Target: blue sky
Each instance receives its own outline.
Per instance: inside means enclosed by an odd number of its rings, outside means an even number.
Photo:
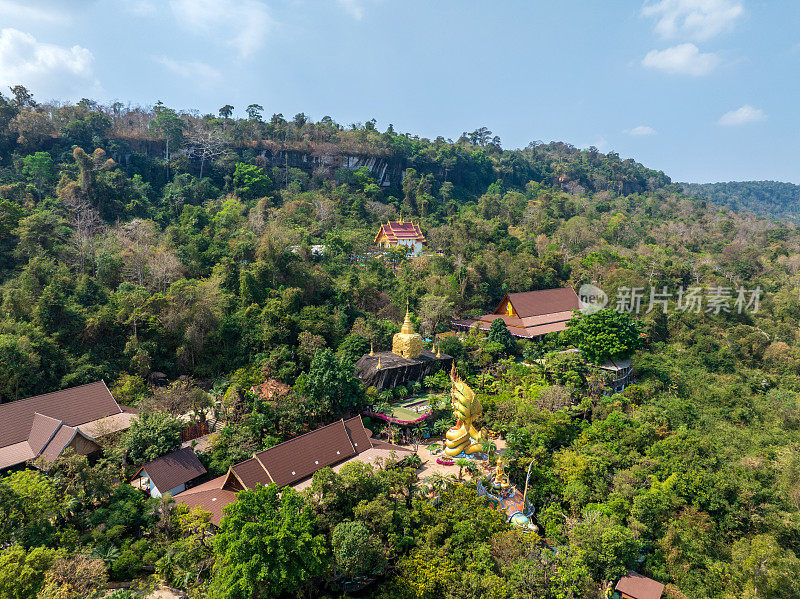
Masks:
[[[800,3],[796,0],[543,0],[478,2],[470,0],[70,0],[0,0],[0,87],[22,82],[40,99],[92,99],[150,105],[160,100],[175,108],[212,112],[231,103],[240,117],[249,103],[263,104],[267,115],[278,112],[290,117],[301,110],[316,120],[327,114],[344,125],[376,118],[381,130],[388,125],[426,137],[456,137],[484,125],[501,137],[504,148],[522,147],[532,140],[562,140],[581,147],[593,145],[665,171],[673,180],[699,182],[732,180],[771,179],[800,183]]]

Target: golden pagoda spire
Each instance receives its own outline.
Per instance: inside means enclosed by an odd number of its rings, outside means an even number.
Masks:
[[[377,370],[381,369],[381,358],[379,355],[379,358],[378,363],[376,368]]]
[[[414,331],[414,327],[410,315],[409,301],[407,297],[407,309],[404,321],[400,332],[393,336],[392,345],[392,352],[407,359],[415,359],[419,358],[422,347],[422,337]]]
[[[370,345],[371,345],[370,354],[368,355],[373,356],[374,356],[374,352],[373,343],[371,340]]]
[[[436,357],[439,358],[441,357],[440,348],[440,343],[439,341],[436,345],[437,349]]]
[[[405,317],[404,322],[401,329],[401,333],[406,334],[414,334],[413,324],[410,318],[410,315],[408,299],[407,297],[407,309]]]

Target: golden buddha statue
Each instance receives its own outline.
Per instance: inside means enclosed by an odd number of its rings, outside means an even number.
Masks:
[[[475,396],[474,392],[456,373],[454,364],[451,374],[452,384],[451,394],[453,410],[457,420],[456,424],[446,432],[445,453],[449,456],[453,457],[463,452],[469,455],[479,451],[483,451],[483,445],[486,439],[485,431],[478,431],[473,424],[482,412],[482,406]]]
[[[498,457],[493,482],[493,486],[501,489],[506,490],[510,487],[510,483],[507,475],[504,469],[504,463],[502,457]]]
[[[401,331],[393,336],[392,352],[406,359],[415,359],[419,357],[422,349],[422,339],[421,335],[415,332],[411,321],[407,302],[407,310],[404,322],[402,326]]]

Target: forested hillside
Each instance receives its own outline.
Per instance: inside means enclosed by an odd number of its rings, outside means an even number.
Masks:
[[[800,186],[791,183],[772,181],[745,181],[737,182],[699,184],[680,183],[686,193],[706,198],[719,206],[723,206],[735,210],[772,218],[789,220],[796,223],[800,221]]]
[[[800,235],[795,226],[729,210],[686,194],[663,174],[618,156],[551,141],[509,151],[484,127],[455,139],[423,139],[366,122],[342,125],[329,118],[264,116],[260,105],[246,107],[247,118],[234,118],[232,105],[203,116],[166,107],[101,106],[89,100],[63,105],[38,104],[23,87],[0,100],[0,398],[4,402],[104,378],[119,402],[151,415],[93,465],[74,456],[59,461],[46,475],[29,469],[0,478],[0,572],[28,571],[23,593],[14,577],[0,575],[0,597],[83,597],[112,580],[163,581],[196,597],[344,596],[350,591],[383,598],[598,597],[630,567],[667,584],[669,597],[797,597],[800,593]],[[308,491],[245,490],[213,542],[207,514],[183,511],[169,500],[146,499],[123,481],[144,461],[175,448],[175,416],[216,399],[223,427],[201,459],[213,476],[264,448],[392,397],[354,384],[351,364],[371,347],[388,349],[408,304],[423,337],[448,330],[451,319],[490,311],[506,292],[594,283],[607,292],[613,305],[634,287],[643,289],[642,311],[633,314],[638,382],[620,394],[605,395],[578,357],[538,369],[535,358],[587,342],[573,328],[539,342],[499,342],[474,333],[442,344],[484,405],[484,424],[507,439],[508,475],[521,487],[531,466],[530,490],[542,536],[514,532],[459,479],[420,481],[412,468],[320,470]],[[420,223],[430,251],[414,259],[397,250],[378,255],[371,243],[380,223],[401,216]],[[758,309],[677,309],[675,293],[685,288],[763,290]],[[289,391],[268,402],[248,390],[275,378]],[[673,293],[666,310],[647,310],[651,287]],[[439,434],[453,423],[445,406],[430,433]],[[310,252],[314,243],[326,246],[322,257]]]
[[[2,267],[7,360],[0,360],[0,397],[7,400],[100,378],[112,380],[124,372],[215,377],[252,364],[254,355],[271,363],[290,381],[309,360],[295,345],[302,332],[311,344],[336,347],[359,317],[371,328],[375,318],[393,317],[408,295],[414,303],[426,293],[448,294],[457,311],[486,306],[507,290],[555,285],[567,276],[560,249],[536,250],[536,235],[552,235],[558,222],[579,214],[581,194],[640,194],[665,188],[668,178],[637,163],[559,143],[532,144],[523,151],[504,151],[486,128],[464,135],[456,143],[377,131],[373,122],[342,127],[326,116],[316,123],[300,113],[288,122],[280,114],[263,121],[260,106],[249,106],[247,119],[230,119],[230,106],[222,109],[219,117],[184,114],[157,104],[152,110],[98,105],[88,100],[60,107],[36,104],[25,89],[16,88],[14,98],[2,100],[0,194],[2,198]],[[397,278],[391,265],[378,261],[352,263],[349,256],[366,254],[379,223],[400,215],[421,220],[431,245],[446,252],[434,260],[440,283],[434,289],[408,274]],[[328,261],[315,264],[306,252],[290,253],[289,247],[318,243],[329,245]],[[600,200],[595,209],[613,221],[612,203]],[[514,252],[514,262],[500,267],[502,252]]]

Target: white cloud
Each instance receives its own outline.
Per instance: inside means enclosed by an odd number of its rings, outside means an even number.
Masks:
[[[661,0],[657,2],[646,4],[641,11],[645,17],[653,17],[657,19],[655,31],[665,39],[672,39],[678,37],[687,37],[701,41],[707,40],[733,27],[734,23],[744,14],[744,8],[741,0]]]
[[[170,0],[170,5],[175,16],[179,23],[192,32],[199,33],[224,43],[234,48],[242,58],[250,57],[262,47],[267,35],[274,23],[266,5],[256,0]]]
[[[134,16],[143,17],[151,16],[157,13],[157,8],[155,4],[152,0],[138,0],[136,1],[128,2],[125,6],[125,10]]]
[[[55,23],[62,22],[69,16],[60,9],[45,4],[33,5],[28,2],[16,2],[12,0],[0,0],[0,17],[7,19]]]
[[[648,68],[658,69],[673,74],[683,74],[697,77],[707,75],[717,67],[720,61],[714,53],[701,53],[693,43],[685,43],[663,50],[652,50],[642,59],[642,65]]]
[[[337,2],[343,10],[356,20],[360,20],[363,19],[365,11],[365,4],[367,4],[369,0],[337,0]]]
[[[100,86],[92,71],[93,55],[87,48],[76,45],[69,48],[37,41],[32,35],[12,28],[0,29],[0,86],[25,85],[39,97],[56,98],[71,98],[87,96],[100,93]]]
[[[609,144],[607,140],[603,135],[595,141],[591,143],[582,144],[578,146],[583,149],[587,149],[591,147],[595,147],[598,151],[602,152],[606,152],[609,148]]]
[[[654,135],[657,133],[655,129],[649,126],[640,125],[630,129],[623,130],[623,133],[628,135],[635,136],[645,136]]]
[[[221,76],[220,71],[200,61],[183,61],[175,60],[165,56],[154,58],[157,62],[165,67],[172,72],[184,78],[192,80],[199,84],[207,84],[217,81]]]
[[[736,126],[750,123],[763,121],[767,119],[767,115],[762,110],[747,104],[739,108],[728,112],[722,115],[717,124],[724,126]]]

